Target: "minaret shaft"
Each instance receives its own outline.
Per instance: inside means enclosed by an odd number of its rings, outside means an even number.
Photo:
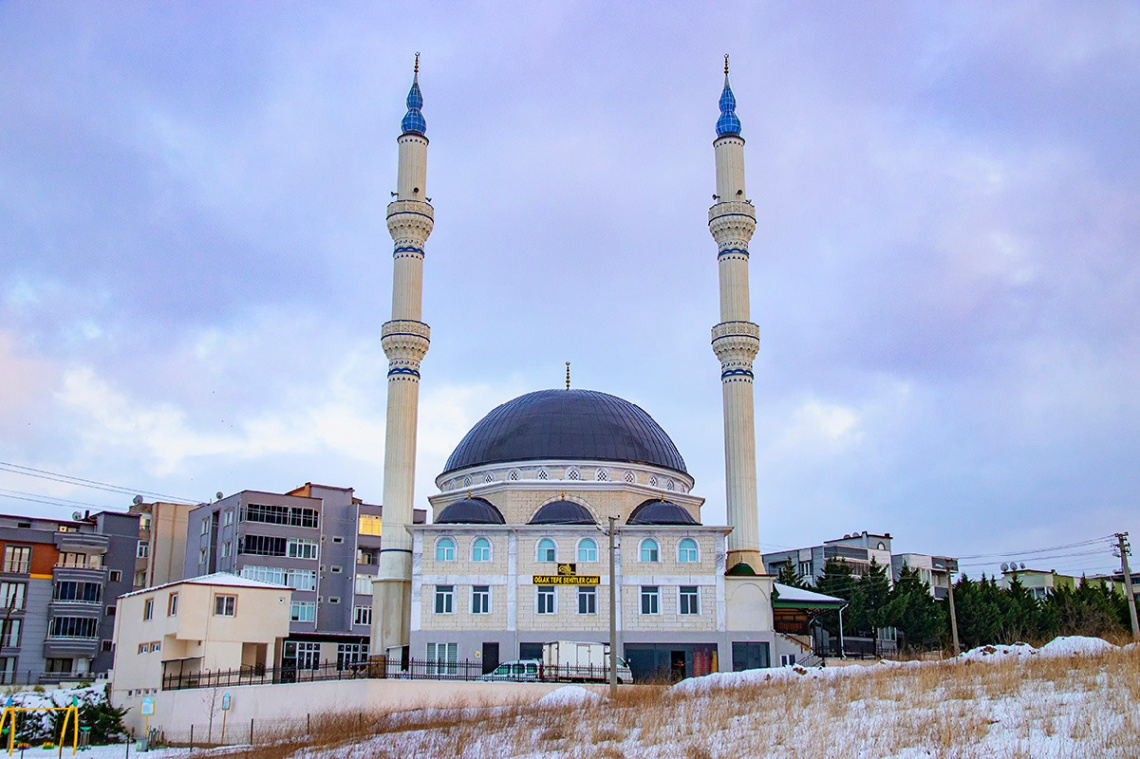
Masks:
[[[420,365],[429,347],[430,329],[422,320],[422,299],[424,246],[434,224],[434,212],[426,197],[426,160],[428,141],[422,132],[426,125],[419,110],[422,103],[417,80],[408,98],[409,113],[404,120],[404,133],[398,138],[399,154],[396,200],[388,205],[387,224],[394,243],[392,319],[382,326],[382,345],[389,362],[386,421],[382,528],[382,545],[377,576],[373,584],[373,617],[371,649],[377,656],[408,644],[410,632],[410,608],[412,563],[410,526],[413,522]]]
[[[721,97],[721,118],[717,124],[718,138],[714,143],[716,163],[716,202],[709,210],[709,227],[718,247],[721,322],[712,329],[713,349],[721,363],[726,469],[726,496],[728,523],[732,530],[728,537],[727,569],[743,562],[759,574],[764,572],[759,546],[753,383],[753,361],[759,349],[759,327],[751,322],[748,270],[748,245],[756,226],[755,209],[746,197],[744,161],[744,141],[739,132],[740,123],[735,114],[735,99],[728,84],[726,67],[725,89]]]

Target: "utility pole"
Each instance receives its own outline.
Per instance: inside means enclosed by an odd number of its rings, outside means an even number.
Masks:
[[[954,573],[958,571],[958,563],[957,559],[947,559],[946,564],[948,576],[948,596],[952,635],[953,655],[956,656],[960,653],[960,646],[954,597],[954,582],[953,577]]]
[[[609,595],[610,657],[609,679],[611,699],[616,698],[617,688],[617,615],[616,605],[617,601],[617,581],[615,569],[615,516],[608,516],[609,526],[608,532],[609,542]]]
[[[1136,603],[1128,560],[1130,549],[1127,532],[1114,534],[1118,542],[1118,549],[1121,560],[1123,577],[1130,617],[1133,640],[1140,641],[1140,625],[1138,621]]]

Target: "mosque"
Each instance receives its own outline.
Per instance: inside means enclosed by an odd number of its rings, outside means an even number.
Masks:
[[[429,347],[430,329],[421,316],[424,246],[435,222],[426,193],[427,128],[418,80],[418,59],[399,138],[398,185],[386,219],[394,242],[393,319],[382,326],[382,344],[389,361],[381,555],[374,583],[371,652],[395,658],[440,662],[481,661],[486,672],[504,660],[539,657],[543,643],[566,640],[610,642],[610,583],[616,594],[616,647],[637,677],[687,676],[795,662],[811,652],[803,610],[838,600],[777,585],[764,568],[759,550],[752,363],[759,346],[759,327],[749,320],[748,244],[757,220],[745,190],[744,145],[726,61],[715,142],[716,192],[708,217],[720,276],[720,322],[712,328],[712,347],[722,367],[728,525],[704,525],[701,518],[702,499],[675,443],[644,409],[610,394],[567,387],[524,394],[492,410],[465,435],[435,481],[439,492],[429,496],[431,524],[413,524],[413,491],[420,364]],[[611,572],[610,529],[615,543]]]

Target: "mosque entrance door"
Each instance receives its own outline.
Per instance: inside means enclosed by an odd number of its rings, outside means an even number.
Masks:
[[[488,674],[497,668],[500,662],[499,653],[499,643],[484,642],[482,645],[482,674]]]

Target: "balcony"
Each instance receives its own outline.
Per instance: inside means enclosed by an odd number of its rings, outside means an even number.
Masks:
[[[71,553],[104,554],[109,548],[109,537],[103,534],[80,532],[56,532],[53,536],[53,540],[56,547],[61,553]]]
[[[19,574],[29,574],[31,563],[30,557],[23,559],[16,559],[4,560],[1,568],[4,573]]]

